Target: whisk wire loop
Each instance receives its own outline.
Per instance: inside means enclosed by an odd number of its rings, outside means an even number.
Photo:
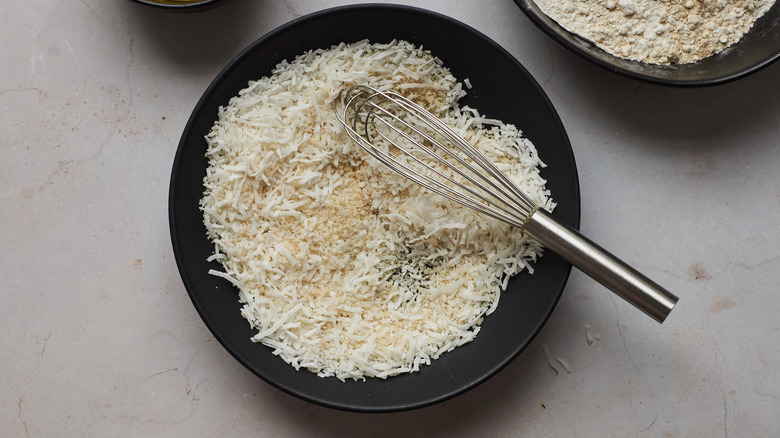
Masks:
[[[381,107],[377,108],[410,130],[412,130],[426,141],[421,143],[408,136],[403,136],[416,147],[424,151],[479,188],[482,192],[495,197],[495,193],[460,169],[466,169],[497,191],[502,196],[498,197],[505,205],[514,205],[521,209],[522,213],[527,215],[534,206],[533,202],[512,183],[496,166],[452,128],[419,105],[393,92],[384,93],[393,98],[393,103],[419,119],[415,119],[424,123],[429,128],[428,132],[419,129],[407,120],[395,115]],[[451,144],[466,155],[468,159],[477,164],[475,167],[449,148],[444,143],[434,139],[429,133],[435,133],[442,137],[444,141]],[[429,142],[455,160],[461,166],[454,166],[444,157],[425,147],[425,142]],[[397,125],[389,124],[386,119],[378,118],[396,132],[401,132]],[[369,114],[367,119],[371,120],[375,118],[375,114]],[[478,193],[469,190],[473,195],[483,197]],[[388,137],[382,136],[386,140],[392,142]],[[407,153],[406,148],[398,148]],[[370,132],[366,131],[367,138]],[[486,176],[482,171],[488,172]],[[371,112],[376,113],[376,108]],[[459,183],[447,178],[454,183]],[[500,208],[498,204],[492,204]]]
[[[467,141],[451,127],[419,105],[395,93],[387,93],[395,96],[402,105],[415,115],[426,122],[430,128],[441,135],[466,155],[470,159],[491,176],[487,177],[480,173],[480,177],[501,193],[507,201],[512,201],[527,214],[534,208],[535,203],[523,192],[483,154]],[[458,157],[458,161],[473,171],[477,172],[475,168],[462,161]],[[497,180],[501,185],[494,184]]]
[[[481,205],[459,197],[457,192],[450,187],[440,181],[425,174],[414,171],[407,163],[400,160],[391,154],[377,147],[364,136],[359,134],[358,117],[350,118],[349,113],[360,114],[367,102],[363,102],[350,106],[355,97],[353,97],[345,108],[343,115],[340,119],[345,125],[351,138],[356,142],[367,152],[383,164],[396,171],[412,181],[452,201],[463,202],[465,206],[481,210]],[[413,159],[433,172],[446,179],[447,177],[413,155],[408,155]],[[370,111],[381,109],[379,105],[372,103]],[[496,217],[496,219],[513,220],[508,217]],[[365,128],[369,130],[371,122],[366,122]],[[346,124],[344,120],[352,120],[352,125]]]
[[[494,218],[515,223],[521,219],[516,212],[509,209],[487,197],[471,187],[445,174],[409,150],[398,146],[398,141],[391,138],[380,129],[375,127],[376,123],[380,122],[393,133],[414,144],[416,148],[431,157],[438,162],[445,162],[446,158],[437,153],[436,149],[444,151],[451,158],[457,161],[462,167],[476,172],[476,169],[471,169],[466,161],[446,147],[439,141],[429,136],[423,131],[382,108],[373,108],[366,118],[366,136],[368,137],[373,126],[375,133],[389,144],[397,148],[405,155],[413,160],[427,172],[416,172],[418,176],[433,186],[452,196],[447,198],[469,207],[485,210],[485,205],[444,183],[441,180],[448,182],[498,209],[501,212],[490,211]],[[479,181],[458,167],[449,168],[484,193],[488,193],[488,188]],[[410,166],[398,160],[392,159],[403,169],[413,172]],[[391,123],[383,117],[378,117],[377,111],[383,112],[398,123]],[[420,136],[424,141],[419,141],[410,134],[408,130]],[[429,148],[425,143],[433,145]],[[479,175],[483,180],[486,177]],[[399,126],[406,128],[402,130]],[[441,178],[439,181],[435,176]]]
[[[394,92],[383,92],[364,86],[356,86],[347,91],[345,95],[334,103],[338,117],[354,141],[382,163],[416,183],[448,199],[515,226],[522,227],[537,206],[480,152],[451,128],[419,105]],[[438,163],[444,167],[440,169],[430,163]],[[344,108],[338,107],[340,101]],[[452,177],[445,170],[452,172]]]

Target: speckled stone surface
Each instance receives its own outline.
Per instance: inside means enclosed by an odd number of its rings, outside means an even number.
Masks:
[[[560,48],[531,24],[511,0],[406,2],[450,15],[487,34],[516,56],[538,80],[560,113],[574,148],[580,173],[583,232],[680,296],[680,304],[660,326],[575,271],[555,312],[538,337],[521,356],[488,382],[446,403],[414,411],[383,415],[352,414],[319,407],[286,395],[249,373],[218,344],[198,317],[182,285],[171,250],[167,219],[168,181],[178,138],[196,101],[219,70],[244,47],[272,29],[299,16],[346,2],[226,0],[216,8],[192,14],[172,14],[124,0],[39,1],[3,0],[0,33],[4,66],[0,71],[0,115],[4,156],[0,163],[0,333],[0,429],[4,437],[219,436],[272,437],[418,436],[735,437],[776,436],[780,426],[780,251],[780,63],[731,84],[701,89],[664,88],[627,79],[593,66]],[[544,349],[569,367],[553,369],[545,358]]]

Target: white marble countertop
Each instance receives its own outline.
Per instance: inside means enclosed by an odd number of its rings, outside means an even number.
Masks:
[[[246,370],[219,345],[199,318],[181,282],[172,253],[166,217],[169,175],[179,136],[196,101],[218,71],[242,48],[272,29],[298,16],[347,2],[226,0],[220,7],[194,14],[173,14],[122,0],[41,1],[3,0],[0,39],[5,62],[0,75],[0,107],[5,158],[0,161],[0,223],[2,305],[0,309],[0,429],[4,437],[215,436],[279,437],[406,436],[750,437],[775,436],[780,428],[780,250],[780,63],[726,86],[697,89],[666,88],[620,77],[581,60],[546,38],[510,0],[403,2],[445,13],[482,31],[516,56],[540,82],[559,112],[570,137],[578,163],[582,193],[582,231],[679,295],[681,302],[662,326],[655,323],[575,271],[551,319],[529,348],[497,376],[468,393],[438,405],[409,412],[376,415],[341,412],[306,403],[273,388]],[[554,372],[545,359],[544,348],[569,363],[572,372]],[[586,326],[599,339],[587,343]]]

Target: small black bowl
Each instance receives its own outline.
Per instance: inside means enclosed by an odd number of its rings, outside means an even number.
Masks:
[[[568,31],[541,11],[533,0],[515,0],[515,2],[534,23],[554,40],[574,53],[606,69],[629,77],[663,85],[696,87],[720,84],[739,79],[763,68],[780,58],[780,2],[776,2],[765,15],[759,18],[751,29],[739,42],[716,54],[695,63],[666,65],[655,65],[619,58],[597,47],[594,43]]]
[[[540,172],[558,205],[552,215],[575,228],[579,226],[579,188],[575,163],[570,143],[556,111],[536,81],[508,52],[479,32],[446,16],[411,7],[387,5],[360,5],[330,9],[299,18],[269,33],[245,49],[215,78],[195,107],[182,135],[173,165],[169,197],[169,218],[173,249],[182,280],[197,311],[217,339],[238,361],[267,382],[297,397],[329,407],[360,412],[386,412],[416,408],[439,402],[464,392],[489,378],[513,360],[532,340],[552,313],[567,281],[571,266],[553,253],[546,253],[535,265],[535,274],[522,273],[512,278],[495,312],[485,318],[481,331],[474,341],[446,354],[418,372],[389,378],[342,382],[335,378],[321,378],[306,370],[297,371],[274,354],[270,348],[250,341],[253,331],[241,316],[237,290],[227,281],[208,274],[209,269],[221,269],[217,263],[206,261],[215,249],[208,239],[199,207],[207,165],[205,136],[214,124],[218,110],[251,81],[268,75],[279,62],[292,59],[305,51],[368,38],[377,44],[402,39],[430,50],[461,80],[468,79],[473,87],[463,101],[487,116],[516,124],[536,146],[540,157],[547,165]]]

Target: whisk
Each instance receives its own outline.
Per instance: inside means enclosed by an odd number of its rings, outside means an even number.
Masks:
[[[520,228],[525,233],[660,323],[664,321],[679,299],[634,269],[557,219],[540,207],[485,156],[447,124],[421,106],[395,92],[379,90],[358,84],[345,92],[334,103],[334,110],[350,137],[368,153],[383,164],[424,188],[488,216]]]

